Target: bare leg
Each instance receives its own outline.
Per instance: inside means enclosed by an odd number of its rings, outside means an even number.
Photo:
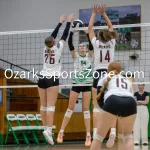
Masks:
[[[83,92],[82,97],[83,95],[83,111],[89,111],[90,100],[91,96],[91,92]],[[90,118],[84,118],[86,130],[88,132],[90,132]]]
[[[132,135],[133,128],[136,116],[137,115],[131,115],[133,116],[125,117],[120,119],[121,123],[121,126],[124,137],[124,145],[123,146],[124,150],[133,150],[134,148],[134,141]]]
[[[117,118],[116,116],[102,110],[101,109],[101,113],[99,115],[101,119],[98,123],[97,133],[99,137],[100,138],[99,140],[95,139],[94,140],[92,143],[90,150],[100,150],[101,148],[102,142],[111,126],[113,123],[114,121],[115,123]],[[97,135],[95,136],[96,138],[97,136]]]
[[[111,124],[111,129],[108,141],[107,140],[106,146],[109,148],[113,147],[114,145],[116,134],[116,122],[113,122],[112,126]]]
[[[58,94],[58,92],[59,86],[54,86],[47,89],[47,109],[49,107],[55,107],[55,105],[57,100]],[[55,109],[55,108],[54,109],[54,110],[50,109],[47,111],[47,123],[48,127],[52,127],[53,123]]]
[[[39,92],[41,107],[40,110],[42,121],[44,127],[45,125],[45,130],[47,126],[46,111],[47,105],[47,100],[46,89],[38,88],[38,92]]]
[[[80,94],[73,91],[71,91],[70,96],[68,109],[72,110],[73,111],[78,97],[79,95]],[[63,122],[61,128],[62,130],[66,130],[65,129],[67,125],[70,120],[70,117],[64,116]]]
[[[43,132],[44,135],[50,144],[52,145],[54,144],[52,134],[52,128],[54,116],[55,108],[55,106],[57,99],[59,86],[52,86],[54,87],[50,87],[46,89],[47,97],[47,110],[46,114],[47,124],[47,130]]]
[[[85,125],[87,134],[86,135],[86,139],[85,146],[90,146],[91,145],[91,141],[90,126],[90,114],[89,109],[91,94],[91,92],[83,92],[82,94],[83,100],[83,104],[84,118]]]
[[[64,117],[60,131],[58,135],[57,140],[58,143],[62,143],[63,141],[63,134],[66,127],[69,122],[75,106],[77,99],[79,95],[80,94],[73,91],[71,91],[70,96],[68,109],[67,110]]]
[[[93,111],[93,136],[94,138],[94,134],[95,134],[97,130],[97,126],[98,118],[100,118],[99,114],[100,112],[100,107],[97,107],[96,103],[97,103],[96,97],[97,95],[97,89],[96,88],[92,88],[92,92],[93,104],[94,108]]]

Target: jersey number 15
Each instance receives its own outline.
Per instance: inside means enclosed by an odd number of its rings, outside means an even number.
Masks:
[[[116,78],[116,84],[118,88],[120,87],[124,89],[128,89],[128,85],[126,81],[126,79],[122,78]]]

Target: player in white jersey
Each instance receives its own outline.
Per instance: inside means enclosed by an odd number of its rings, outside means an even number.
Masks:
[[[93,54],[93,47],[91,43],[89,38],[88,31],[84,31],[87,35],[89,43],[89,48],[87,48],[86,43],[80,43],[78,49],[78,51],[75,51],[75,49],[73,45],[72,39],[74,32],[70,32],[70,34],[68,42],[69,47],[73,60],[74,66],[74,70],[73,79],[72,77],[73,84],[75,84],[77,85],[72,87],[70,95],[68,108],[65,114],[61,128],[61,129],[58,135],[57,141],[58,143],[62,143],[63,141],[63,134],[66,127],[70,119],[72,114],[78,97],[80,93],[81,92],[82,92],[83,102],[83,110],[85,123],[86,129],[86,137],[85,146],[90,146],[91,144],[90,124],[90,113],[89,109],[91,94],[91,86],[78,86],[78,84],[91,84],[93,79],[92,76],[92,72]]]
[[[62,49],[63,51],[64,44],[67,38],[69,33],[70,25],[74,18],[74,14],[70,14],[68,18],[68,23],[67,21],[66,27],[60,40],[58,43],[59,44],[56,44],[55,39],[57,36],[60,26],[64,23],[66,19],[66,15],[64,15],[60,18],[60,22],[55,29],[51,35],[45,39],[45,46],[43,56],[43,68],[41,72],[40,71],[41,76],[39,78],[38,85],[38,89],[40,97],[41,106],[40,108],[43,125],[45,126],[45,129],[43,133],[46,138],[50,144],[54,144],[52,136],[52,129],[54,114],[55,110],[55,106],[58,94],[59,84],[59,75],[61,67],[60,60]]]
[[[103,94],[105,90],[106,91],[104,95],[104,104],[101,111],[99,120],[100,119],[101,119],[98,123],[97,133],[96,134],[92,143],[90,150],[100,150],[102,142],[111,126],[111,124],[117,120],[117,117],[120,117],[120,122],[121,124],[124,141],[123,148],[125,150],[133,150],[134,148],[133,137],[132,133],[135,120],[137,111],[136,106],[136,102],[133,95],[132,84],[128,78],[123,77],[121,74],[121,67],[120,63],[116,62],[113,62],[109,64],[108,69],[108,75],[98,81],[98,87],[100,88],[100,92],[97,97],[97,100],[101,100],[102,92]]]
[[[104,75],[103,74],[107,73],[108,64],[114,60],[114,56],[115,44],[116,43],[115,39],[117,38],[117,34],[115,30],[114,30],[111,22],[108,17],[106,13],[105,14],[106,7],[105,5],[99,6],[100,5],[95,5],[92,10],[92,15],[89,24],[88,28],[89,32],[89,36],[94,48],[94,71],[93,78],[94,76],[93,82],[92,93],[94,109],[93,110],[93,137],[96,132],[97,127],[97,119],[100,112],[100,110],[99,106],[97,106],[96,98],[97,92],[97,85],[99,78],[100,78]],[[97,34],[97,39],[93,30],[93,26],[96,15],[100,12],[101,14],[104,18],[109,29],[99,30]],[[113,146],[116,134],[116,124],[113,124],[111,130],[110,137],[106,145],[110,148],[111,147]],[[100,107],[102,107],[103,106],[103,102],[102,101]]]

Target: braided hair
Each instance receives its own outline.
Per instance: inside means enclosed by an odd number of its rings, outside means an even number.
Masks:
[[[109,64],[108,69],[108,73],[113,72],[113,74],[117,75],[118,74],[121,72],[121,64],[118,62],[113,62]],[[113,76],[114,75],[110,76],[110,74],[106,79],[106,80],[103,85],[101,89],[100,90],[100,94],[99,92],[96,98],[98,100],[99,100],[101,96],[104,92],[104,91],[108,85],[109,82]]]

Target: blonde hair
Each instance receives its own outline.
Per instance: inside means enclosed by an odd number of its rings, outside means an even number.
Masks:
[[[108,69],[108,73],[111,72],[112,72],[116,75],[120,73],[121,71],[121,64],[118,62],[113,62],[109,64]],[[100,94],[99,92],[96,98],[98,100],[99,100],[101,96],[104,92],[105,88],[107,87],[109,82],[113,76],[114,75],[110,76],[110,74],[106,79],[106,80],[103,85],[103,86],[100,90]]]
[[[105,43],[113,39],[117,39],[118,37],[117,31],[115,30],[111,32],[109,30],[105,29],[101,30],[99,30],[97,34],[97,37],[104,43]]]

